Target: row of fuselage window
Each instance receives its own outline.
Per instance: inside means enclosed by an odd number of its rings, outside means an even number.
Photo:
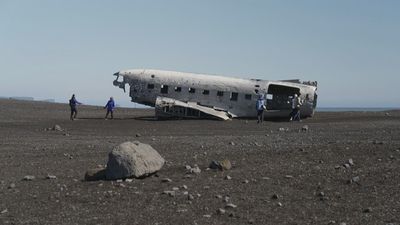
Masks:
[[[163,94],[168,94],[169,88],[169,86],[167,85],[161,85],[160,93]],[[235,92],[230,92],[230,100],[233,101],[237,101],[239,93]],[[245,94],[243,99],[250,100],[252,99],[252,95],[250,94]],[[196,89],[194,88],[188,88],[188,93],[194,94],[195,92],[196,94]],[[155,85],[153,84],[148,84],[147,87],[147,89],[151,90],[155,88]],[[174,91],[177,92],[182,92],[182,87],[174,87]],[[217,91],[217,96],[220,97],[224,96],[224,92],[222,91]],[[204,95],[209,95],[211,91],[207,90],[203,90],[202,93]]]

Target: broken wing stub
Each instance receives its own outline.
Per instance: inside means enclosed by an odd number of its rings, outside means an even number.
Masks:
[[[175,99],[164,97],[158,96],[156,99],[155,109],[155,113],[157,118],[193,118],[197,119],[202,118],[207,119],[230,120],[234,115],[226,111],[222,111],[212,108],[204,106],[199,105],[195,102],[183,102]]]

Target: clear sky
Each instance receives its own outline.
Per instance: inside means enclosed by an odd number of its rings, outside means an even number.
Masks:
[[[27,1],[11,0],[0,0],[0,96],[30,96],[39,99],[53,98],[60,102],[67,102],[73,92],[79,101],[90,104],[105,104],[110,95],[123,105],[130,105],[128,94],[112,85],[113,73],[123,69],[146,68],[215,74],[245,78],[318,80],[319,106],[346,107],[400,107],[400,0],[315,0],[311,1],[285,0],[268,1],[264,0],[225,0],[145,0],[141,1],[97,0],[46,0]]]

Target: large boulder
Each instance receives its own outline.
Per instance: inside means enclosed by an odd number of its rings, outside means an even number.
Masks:
[[[147,176],[156,172],[160,170],[165,163],[165,161],[158,152],[149,145],[145,144],[136,141],[134,142],[125,142],[116,147],[109,153],[109,157],[106,170],[106,179],[110,180],[121,179],[132,177],[139,178]]]

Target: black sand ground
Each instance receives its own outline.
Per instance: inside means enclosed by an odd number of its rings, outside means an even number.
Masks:
[[[250,224],[356,224],[400,224],[400,112],[359,112],[317,113],[314,118],[304,120],[300,123],[278,122],[267,122],[258,126],[254,120],[235,120],[227,122],[204,120],[153,121],[153,110],[117,109],[115,120],[103,120],[104,112],[103,108],[84,106],[79,108],[79,121],[69,121],[68,105],[22,101],[0,100],[0,224]],[[108,152],[119,143],[130,140],[137,140],[152,145],[168,162],[156,176],[130,182],[101,181],[91,182],[82,181],[86,170],[106,163]],[[222,172],[206,170],[211,160],[229,159],[234,166],[231,170]],[[203,171],[187,179],[184,166],[198,164]],[[225,214],[217,214],[219,208],[225,209],[225,196],[238,208],[227,208]],[[181,188],[175,197],[160,194],[166,190],[172,190],[173,186]],[[45,131],[57,123],[66,131]],[[22,181],[25,175],[32,175],[36,178],[31,181]],[[343,165],[351,158],[355,164],[347,168]],[[162,178],[172,178],[172,183],[161,183]],[[184,191],[194,196],[194,200],[189,200]],[[55,175],[58,179],[45,179],[47,175]],[[358,177],[358,182],[348,183],[353,177]],[[308,125],[309,131],[300,131],[304,125]],[[228,174],[232,180],[224,179]],[[182,189],[183,184],[187,186],[187,190]]]

